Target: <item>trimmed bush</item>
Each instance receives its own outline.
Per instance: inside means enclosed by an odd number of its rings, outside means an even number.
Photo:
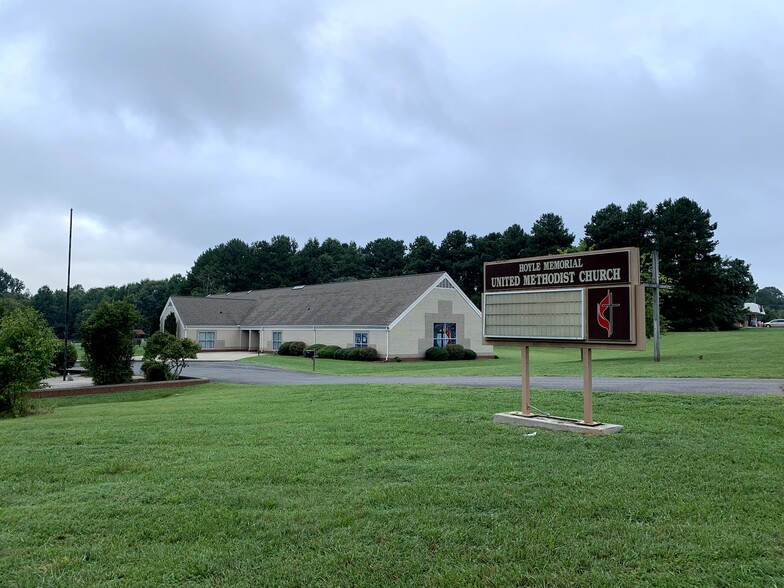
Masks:
[[[321,349],[325,347],[325,344],[316,343],[314,344],[306,345],[305,350],[312,350],[317,352]]]
[[[336,350],[334,354],[334,359],[341,360],[347,360],[349,351],[354,348],[341,348],[337,350]]]
[[[477,353],[474,351],[470,349],[465,349],[464,355],[463,359],[468,360],[473,360],[477,359]]]
[[[291,341],[289,348],[289,355],[294,356],[302,356],[304,351],[306,347],[306,343],[301,341]]]
[[[141,370],[147,381],[154,382],[170,380],[171,371],[165,362],[151,359],[148,359],[143,362],[141,366]]]
[[[339,346],[333,345],[323,346],[317,350],[316,355],[318,358],[331,359],[335,359],[335,353],[341,349]]]
[[[346,359],[354,361],[360,361],[363,348],[357,347],[348,348],[346,355]]]
[[[465,354],[465,349],[462,345],[456,344],[449,344],[446,346],[446,350],[449,356],[449,360],[462,360]]]
[[[95,385],[117,384],[131,382],[133,375],[132,361],[135,346],[133,330],[140,320],[138,312],[134,306],[125,301],[113,301],[103,300],[94,310],[80,328],[80,337],[85,356],[81,363],[92,378]]]
[[[360,349],[359,358],[362,361],[374,361],[378,359],[378,353],[376,349],[372,347],[363,347],[357,349]]]
[[[444,348],[438,347],[432,347],[427,349],[425,353],[425,359],[432,361],[445,361],[449,359],[449,355],[448,351]]]
[[[281,343],[277,351],[277,355],[294,356],[302,356],[303,352],[306,347],[306,343],[301,341],[289,341]]]

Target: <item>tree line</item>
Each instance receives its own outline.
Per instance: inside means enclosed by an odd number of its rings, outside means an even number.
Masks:
[[[585,238],[577,243],[558,214],[543,213],[527,231],[516,223],[501,231],[479,236],[460,230],[449,231],[438,244],[423,234],[409,243],[388,237],[378,238],[362,246],[332,238],[308,240],[301,248],[294,238],[282,235],[250,243],[235,238],[202,252],[185,277],[179,274],[163,280],[146,280],[121,286],[85,289],[78,285],[71,290],[68,332],[74,334],[102,300],[130,302],[141,315],[139,326],[149,334],[158,330],[158,320],[169,295],[205,295],[223,292],[234,292],[441,271],[447,271],[474,302],[481,307],[483,263],[492,261],[616,247],[637,246],[643,254],[643,277],[650,276],[650,252],[659,250],[661,275],[675,287],[662,301],[662,314],[674,330],[711,330],[732,328],[741,319],[743,302],[762,296],[772,313],[784,311],[784,297],[775,286],[758,291],[746,261],[716,255],[716,222],[695,201],[685,198],[666,200],[651,208],[642,200],[623,208],[613,203],[597,211],[585,226]],[[26,300],[43,315],[58,336],[63,337],[66,292],[43,286],[33,295],[23,294],[23,284],[0,270],[0,291]]]

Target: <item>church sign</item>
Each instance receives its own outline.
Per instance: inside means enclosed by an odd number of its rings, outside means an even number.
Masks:
[[[644,317],[644,290],[640,283],[639,250],[634,247],[487,263],[484,267],[483,321],[483,337],[486,344],[542,346],[645,349]]]

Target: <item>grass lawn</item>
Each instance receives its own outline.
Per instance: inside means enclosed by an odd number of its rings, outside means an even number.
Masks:
[[[491,414],[518,407],[518,390],[386,385],[359,386],[267,387],[208,384],[190,388],[47,400],[51,413],[0,422],[0,575],[2,586],[504,586],[781,586],[784,582],[784,432],[784,397],[705,397],[639,394],[595,394],[596,414],[626,427],[621,434],[601,438],[492,425]],[[535,390],[533,400],[564,416],[581,415],[581,393]]]
[[[784,378],[784,329],[764,329],[760,328],[723,332],[689,333],[668,333],[662,337],[660,363],[653,363],[653,343],[649,340],[647,349],[643,352],[594,350],[593,355],[593,376],[687,377]],[[325,374],[344,375],[418,375],[427,376],[450,375],[509,376],[520,374],[520,349],[515,347],[495,347],[499,359],[452,362],[407,362],[369,363],[333,360],[317,360],[317,371]],[[531,348],[531,375],[544,376],[579,376],[583,373],[579,349]],[[269,355],[242,360],[248,362],[305,371],[313,369],[311,359]]]

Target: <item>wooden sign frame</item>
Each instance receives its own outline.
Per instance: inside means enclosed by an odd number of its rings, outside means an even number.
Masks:
[[[640,261],[638,248],[613,249],[485,263],[484,269],[483,318],[483,344],[490,345],[533,346],[645,350],[644,288],[640,283]],[[580,316],[573,316],[574,323],[562,325],[570,335],[559,336],[555,317],[559,314],[552,309],[558,305],[564,292],[583,291],[583,305]],[[538,305],[517,304],[516,308],[529,307],[517,313],[504,302],[519,294],[518,300],[534,293],[540,296],[542,302]],[[541,317],[535,313],[551,316],[551,322],[539,325]],[[579,323],[582,328],[582,333],[574,334],[574,327]],[[515,326],[520,333],[512,334]]]
[[[522,412],[497,415],[501,422],[549,428],[560,418],[547,416],[547,422],[537,419],[542,416],[531,414],[529,347],[534,346],[580,348],[583,367],[583,420],[554,426],[564,429],[595,433],[601,427],[612,433],[623,428],[615,424],[609,426],[593,421],[592,388],[592,349],[613,349],[644,350],[646,345],[644,287],[640,282],[640,249],[631,247],[484,263],[483,320],[483,343],[487,345],[521,346]]]

